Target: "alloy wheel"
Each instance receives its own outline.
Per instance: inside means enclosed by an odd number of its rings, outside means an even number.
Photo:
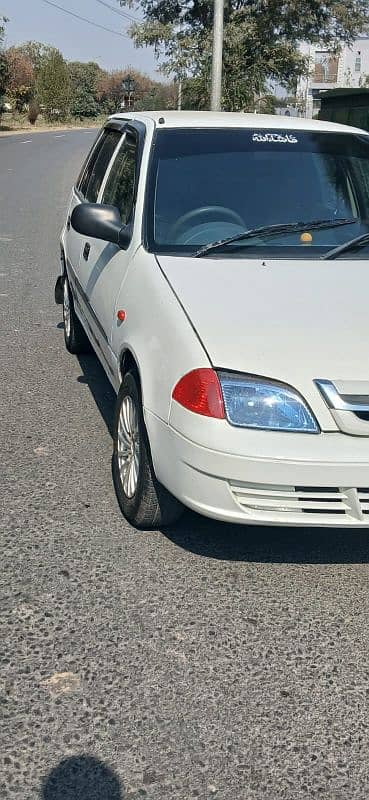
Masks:
[[[66,338],[69,339],[71,332],[71,312],[69,292],[68,283],[67,279],[65,276],[63,286],[63,315],[64,323]]]
[[[128,498],[132,498],[137,490],[140,460],[140,447],[138,417],[137,409],[134,402],[128,394],[123,399],[119,415],[118,430],[118,452],[117,452],[120,476],[123,490],[125,494]]]

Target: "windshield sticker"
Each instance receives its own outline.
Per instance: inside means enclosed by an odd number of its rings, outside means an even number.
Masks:
[[[257,142],[287,143],[292,144],[297,143],[298,139],[292,134],[282,134],[266,132],[267,133],[262,133],[254,133],[252,137],[252,141]]]

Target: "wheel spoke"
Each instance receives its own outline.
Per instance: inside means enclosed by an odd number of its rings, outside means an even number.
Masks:
[[[129,437],[128,437],[126,432],[121,424],[122,423],[119,423],[118,434],[119,443],[120,443],[124,446],[128,447],[129,445]]]
[[[122,421],[125,433],[130,437],[131,432],[130,419],[130,398],[124,398],[122,408]]]
[[[125,488],[125,492],[128,498],[129,496],[130,498],[130,486],[129,484],[130,470],[127,470],[126,474],[125,475],[125,479],[124,484]]]
[[[134,493],[135,489],[135,484],[134,469],[133,462],[131,462],[131,463],[128,475],[128,492],[130,497],[132,497]]]

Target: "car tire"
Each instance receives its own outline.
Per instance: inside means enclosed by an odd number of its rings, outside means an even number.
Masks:
[[[183,506],[158,481],[155,475],[143,413],[140,388],[138,378],[134,372],[128,372],[124,377],[117,399],[113,436],[114,446],[112,464],[113,481],[118,501],[123,515],[137,529],[151,529],[175,523],[184,511]]]
[[[71,292],[67,275],[65,273],[63,283],[63,311],[64,333],[65,344],[68,351],[72,354],[80,354],[90,352],[91,349],[89,341],[80,321],[75,313],[73,297]]]

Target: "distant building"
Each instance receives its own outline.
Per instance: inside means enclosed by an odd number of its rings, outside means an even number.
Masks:
[[[326,89],[343,88],[358,88],[364,85],[366,77],[369,76],[369,35],[363,35],[356,38],[354,42],[350,47],[344,46],[339,55],[332,53],[329,49],[304,43],[300,47],[300,51],[309,58],[309,77],[300,79],[297,89],[297,96],[306,116],[311,118],[319,113],[320,105],[319,92]]]
[[[326,89],[322,91],[320,96],[321,102],[321,107],[319,113],[319,118],[323,120],[349,125],[369,131],[369,88],[356,87],[354,88],[344,88]]]

